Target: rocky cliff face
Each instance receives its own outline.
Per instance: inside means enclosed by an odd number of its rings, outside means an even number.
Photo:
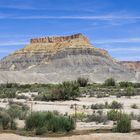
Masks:
[[[122,61],[121,64],[122,64],[127,67],[127,68],[136,72],[136,75],[135,76],[138,82],[140,81],[140,61]]]
[[[137,71],[140,71],[140,61],[122,61],[121,63],[125,66],[129,68],[130,69]]]
[[[57,37],[48,37],[35,39],[31,39],[30,44],[28,45],[24,48],[5,58],[1,60],[0,65],[0,69],[3,70],[11,70],[9,71],[16,70],[23,70],[28,69],[35,66],[39,65],[43,63],[47,63],[53,58],[57,56],[59,51],[63,51],[67,49],[71,49],[71,55],[72,55],[72,53],[76,55],[77,53],[80,54],[80,52],[84,54],[84,52],[87,54],[93,53],[94,50],[94,54],[99,54],[103,56],[109,56],[105,50],[98,49],[92,46],[87,38],[81,34],[74,34],[76,35]],[[66,55],[70,55],[70,54],[68,54]]]
[[[39,38],[31,39],[30,43],[32,44],[41,43],[59,43],[67,41],[72,41],[70,40],[82,38],[82,40],[85,40],[83,41],[88,42],[88,39],[86,37],[79,33],[80,34],[76,34],[69,36],[55,37],[49,37]]]
[[[90,42],[87,37],[81,34],[74,34],[76,35],[57,37],[47,37],[43,38],[31,39],[30,44],[24,48],[7,57],[3,58],[0,62],[0,78],[3,82],[6,78],[8,81],[12,81],[26,83],[32,83],[36,82],[47,83],[61,82],[67,80],[73,80],[79,77],[87,77],[93,82],[102,82],[106,79],[112,77],[118,80],[127,80],[132,81],[139,80],[135,76],[136,73],[134,71],[127,68],[123,65],[121,63],[117,62],[109,55],[107,51],[94,47]]]

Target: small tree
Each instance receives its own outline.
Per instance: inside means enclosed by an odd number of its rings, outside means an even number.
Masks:
[[[107,112],[107,116],[109,120],[115,121],[119,120],[120,116],[121,116],[121,112],[120,112],[116,110],[111,110]]]
[[[60,90],[60,99],[67,100],[72,99],[76,99],[74,98],[78,97],[79,93],[79,86],[77,82],[75,81],[72,81],[68,82],[64,82],[59,86]]]
[[[88,78],[84,78],[80,77],[77,79],[77,81],[81,88],[82,87],[86,87],[88,83]]]
[[[135,91],[133,87],[128,87],[126,90],[126,96],[130,97],[135,95]]]
[[[115,86],[116,84],[115,80],[112,78],[108,78],[110,79],[105,80],[104,85],[107,86]]]

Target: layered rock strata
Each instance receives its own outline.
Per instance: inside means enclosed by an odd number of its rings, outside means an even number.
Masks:
[[[121,63],[117,61],[110,56],[106,50],[100,49],[93,46],[90,42],[88,38],[81,34],[76,34],[70,36],[52,37],[48,37],[31,39],[30,44],[24,48],[4,58],[0,62],[0,76],[1,82],[7,80],[11,82],[30,83],[57,83],[62,82],[66,80],[74,80],[80,77],[84,77],[88,78],[92,82],[102,82],[106,79],[112,77],[119,81],[123,80],[134,81],[138,81],[140,76],[136,76],[135,71],[131,70]]]

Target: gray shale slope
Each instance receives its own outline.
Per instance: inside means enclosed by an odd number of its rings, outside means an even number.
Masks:
[[[110,56],[107,51],[94,47],[90,42],[87,37],[81,34],[74,34],[76,35],[57,37],[49,37],[33,39],[32,38],[31,43],[24,48],[4,58],[0,62],[0,83],[12,82],[21,83],[23,84],[28,83],[59,83],[68,80],[74,80],[80,77],[84,77],[89,78],[90,82],[102,82],[106,79],[112,77],[119,81],[125,80],[130,81],[140,81],[140,75],[133,70],[130,69],[123,65],[118,61],[117,61]]]

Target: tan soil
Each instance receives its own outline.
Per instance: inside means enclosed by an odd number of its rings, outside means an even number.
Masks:
[[[103,134],[99,133],[101,134],[97,134],[83,135],[73,136],[69,137],[53,138],[47,138],[31,137],[26,137],[20,136],[13,134],[0,134],[0,140],[140,140],[140,135],[132,133],[127,134],[111,133],[105,133],[107,134],[101,133]]]

